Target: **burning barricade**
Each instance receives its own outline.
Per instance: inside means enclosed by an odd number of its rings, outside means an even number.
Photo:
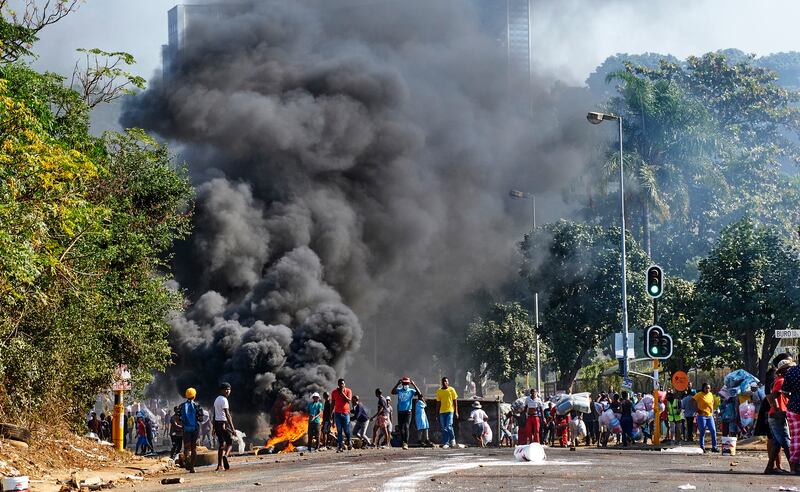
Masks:
[[[263,447],[255,447],[254,450],[257,455],[264,454],[287,453],[296,451],[298,446],[308,446],[308,414],[301,412],[293,412],[288,410],[284,412],[283,421],[274,428],[272,436]]]

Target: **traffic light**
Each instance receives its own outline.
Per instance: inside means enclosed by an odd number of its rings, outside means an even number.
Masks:
[[[664,331],[664,329],[654,324],[647,329],[645,337],[645,349],[648,357],[654,359],[667,359],[672,355],[673,347],[673,342],[671,336]]]
[[[664,285],[663,270],[658,265],[653,265],[648,268],[646,276],[646,290],[648,295],[652,298],[659,298],[663,293]]]

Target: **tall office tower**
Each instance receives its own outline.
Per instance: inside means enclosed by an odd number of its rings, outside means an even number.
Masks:
[[[162,55],[163,73],[165,77],[169,77],[175,67],[175,63],[180,52],[185,46],[187,38],[191,34],[192,26],[201,21],[206,22],[210,20],[226,18],[243,9],[242,4],[237,2],[220,2],[195,5],[177,5],[168,11],[168,44],[162,46]]]
[[[509,87],[516,91],[529,86],[530,80],[532,40],[530,31],[531,0],[435,0],[447,8],[458,9],[475,9],[482,29],[504,50],[507,58],[508,66],[506,77]],[[234,1],[193,5],[179,5],[168,11],[168,43],[162,47],[163,72],[165,77],[169,77],[175,67],[175,62],[191,33],[192,25],[202,21],[224,18],[235,14],[243,9],[243,3]],[[402,3],[407,6],[417,1],[423,7],[428,0],[301,0],[306,4],[322,8],[343,11],[369,9],[371,15],[389,15],[392,6]]]
[[[532,40],[530,26],[531,4],[530,0],[471,0],[478,14],[483,29],[506,50],[510,76],[528,78],[531,61]]]

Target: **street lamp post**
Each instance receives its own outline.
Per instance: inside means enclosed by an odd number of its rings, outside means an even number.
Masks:
[[[537,390],[541,395],[541,375],[540,352],[540,345],[538,332],[539,326],[538,292],[534,292],[534,311],[536,359]],[[511,190],[509,194],[512,198],[525,199],[530,199],[532,203],[532,221],[533,229],[536,230],[536,199],[535,194],[515,190]]]
[[[623,327],[622,334],[623,356],[623,378],[628,379],[628,321],[627,300],[626,259],[626,250],[625,233],[626,229],[625,220],[624,185],[623,152],[623,120],[621,116],[596,112],[589,112],[586,119],[593,124],[598,124],[604,121],[609,121],[614,120],[618,122],[619,144],[619,166],[620,188],[621,230],[621,267],[622,285],[621,289],[622,305],[622,321]]]

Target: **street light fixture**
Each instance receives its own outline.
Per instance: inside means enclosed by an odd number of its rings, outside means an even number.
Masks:
[[[541,369],[540,358],[539,325],[538,292],[534,292],[535,334],[536,358],[537,390],[541,395]],[[533,229],[536,230],[536,199],[535,194],[524,192],[517,190],[510,190],[508,195],[512,198],[519,199],[530,199],[532,202],[532,211]]]
[[[619,149],[619,166],[620,188],[621,230],[621,273],[622,281],[621,285],[622,309],[622,319],[623,329],[622,334],[623,356],[623,378],[628,379],[628,360],[627,355],[628,341],[628,322],[627,299],[626,262],[626,252],[625,233],[626,229],[625,220],[624,185],[623,154],[623,121],[621,116],[596,112],[589,112],[586,119],[593,124],[598,124],[604,121],[618,121]]]

